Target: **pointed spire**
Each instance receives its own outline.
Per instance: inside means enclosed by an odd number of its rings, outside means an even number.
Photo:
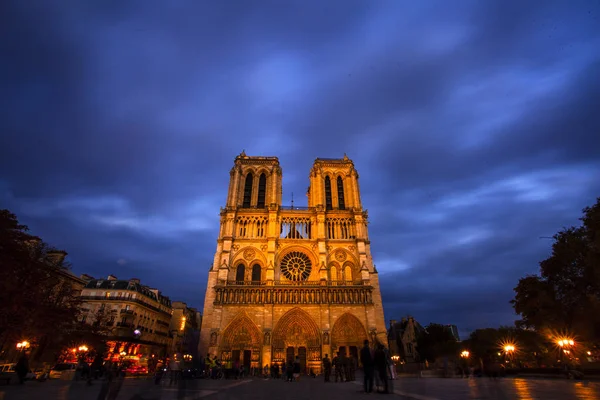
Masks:
[[[368,269],[364,260],[361,267],[361,271],[368,271]]]
[[[325,263],[323,262],[322,261],[320,271],[326,271]]]

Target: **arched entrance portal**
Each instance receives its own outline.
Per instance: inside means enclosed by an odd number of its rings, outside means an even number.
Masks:
[[[368,339],[367,333],[363,325],[358,318],[351,314],[345,313],[336,320],[333,327],[331,336],[332,352],[336,352],[338,351],[349,356],[354,356],[358,361],[358,354],[360,349],[363,345],[365,339]]]
[[[321,366],[321,345],[320,332],[317,326],[308,313],[298,308],[289,311],[280,319],[275,328],[273,333],[272,350],[272,362],[280,364],[293,360],[297,355],[300,359],[303,374],[312,371],[319,374]]]
[[[221,361],[225,364],[231,362],[232,366],[237,364],[244,365],[248,372],[251,367],[260,368],[261,344],[261,335],[259,330],[247,315],[240,315],[234,318],[224,331],[220,346]]]

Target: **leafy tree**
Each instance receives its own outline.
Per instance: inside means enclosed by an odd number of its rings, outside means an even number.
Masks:
[[[566,228],[558,232],[554,237],[551,256],[540,262],[540,274],[521,278],[515,289],[516,295],[511,302],[515,310],[522,318],[516,325],[523,327],[534,328],[539,331],[564,332],[574,335],[580,340],[598,342],[600,335],[600,198],[598,198],[596,204],[583,210],[582,224],[577,227]]]
[[[441,324],[431,323],[426,327],[425,331],[418,334],[417,339],[417,350],[421,359],[426,360],[433,363],[437,358],[447,356],[456,356],[459,348],[459,345],[449,328]]]
[[[67,335],[75,328],[79,310],[79,295],[64,276],[68,269],[68,265],[62,261],[56,261],[51,255],[55,250],[35,236],[29,234],[27,226],[19,224],[16,216],[7,210],[0,210],[0,294],[2,307],[0,307],[0,336],[4,345],[11,346],[18,341],[26,339],[44,347],[57,338],[57,332]]]

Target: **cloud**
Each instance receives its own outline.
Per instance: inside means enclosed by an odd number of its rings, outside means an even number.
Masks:
[[[576,223],[582,208],[593,203],[600,192],[599,174],[600,122],[596,107],[600,102],[600,8],[585,1],[570,5],[555,1],[429,2],[410,4],[393,1],[269,2],[256,5],[246,2],[166,4],[135,2],[2,3],[4,45],[1,51],[0,84],[4,88],[0,111],[0,202],[51,244],[66,249],[77,273],[137,278],[200,308],[218,233],[219,209],[224,205],[233,158],[243,149],[250,155],[278,155],[283,168],[283,202],[299,204],[308,184],[307,175],[315,157],[352,157],[359,172],[363,204],[369,209],[373,257],[381,277],[386,317],[392,320],[410,312],[422,322],[458,323],[462,333],[478,327],[511,323],[515,318],[508,302],[519,277],[537,271],[537,263],[549,255],[549,241],[539,238]]]

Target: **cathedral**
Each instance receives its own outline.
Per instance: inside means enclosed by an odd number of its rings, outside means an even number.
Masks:
[[[248,156],[243,152],[236,157],[231,172],[226,206],[221,209],[219,234],[214,260],[209,272],[200,340],[200,354],[214,354],[225,363],[238,362],[248,368],[257,368],[274,363],[280,364],[298,356],[304,371],[320,371],[322,357],[340,352],[357,357],[364,340],[388,342],[378,277],[371,255],[367,226],[367,211],[362,208],[357,172],[352,161],[346,156],[340,159],[316,158],[309,175],[308,207],[282,206],[282,171],[277,157]]]

